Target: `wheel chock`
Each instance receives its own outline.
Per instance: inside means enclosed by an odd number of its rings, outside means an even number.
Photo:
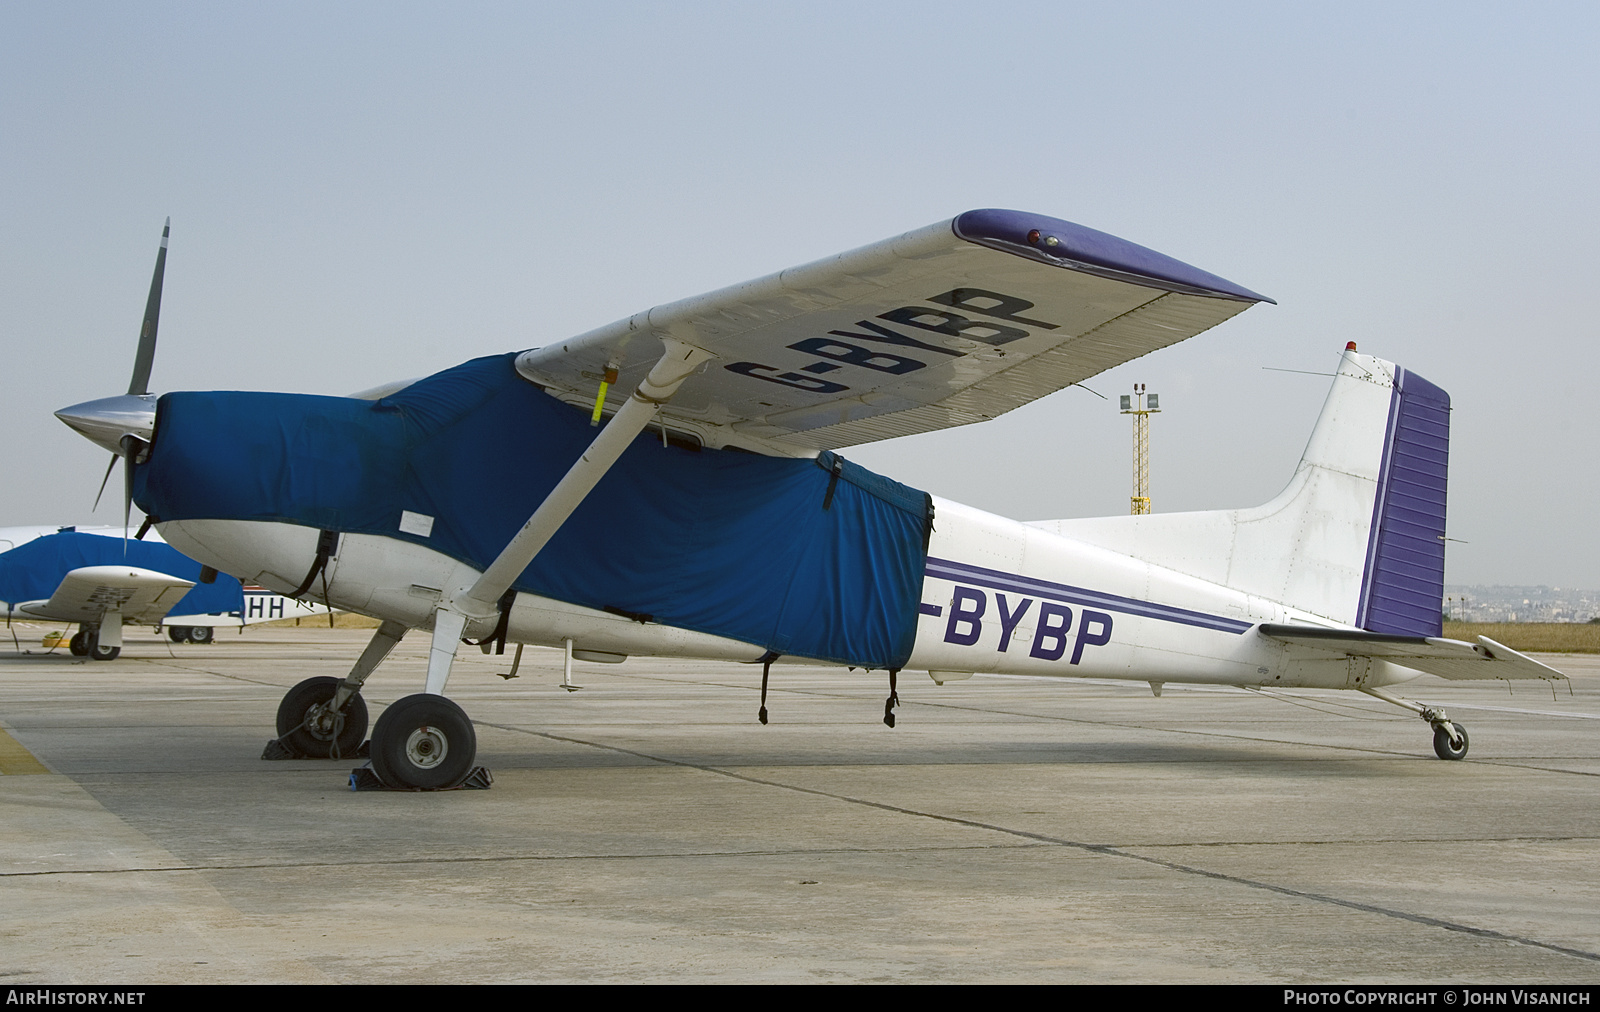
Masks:
[[[369,764],[352,770],[348,781],[351,791],[389,791],[415,793],[435,791],[468,790],[483,790],[490,789],[493,779],[491,771],[482,766],[475,766],[462,783],[453,787],[428,789],[424,788],[393,787],[383,782]]]
[[[272,739],[267,743],[261,756],[261,760],[298,760],[332,758],[307,755],[280,739]],[[370,740],[362,743],[352,755],[339,757],[340,759],[361,758],[368,758],[370,754]]]
[[[260,758],[264,760],[289,760],[307,758],[302,753],[286,744],[280,739],[275,738],[268,741]]]

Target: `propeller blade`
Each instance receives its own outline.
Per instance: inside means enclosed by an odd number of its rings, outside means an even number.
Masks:
[[[118,459],[119,455],[114,453],[109,464],[98,492],[91,512],[97,509],[109,480],[110,475]]]
[[[124,555],[126,556],[133,490],[135,457],[144,447],[144,442],[132,434],[123,436],[120,442],[124,466],[124,528],[123,539]]]
[[[149,394],[149,379],[152,368],[158,328],[164,273],[170,229],[170,216],[165,223],[150,288],[133,371],[128,390],[128,394]]]

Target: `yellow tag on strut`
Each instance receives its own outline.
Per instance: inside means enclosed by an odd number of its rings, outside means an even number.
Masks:
[[[617,381],[619,371],[613,367],[607,367],[599,387],[595,404],[591,419],[591,427],[599,426],[609,386]]]

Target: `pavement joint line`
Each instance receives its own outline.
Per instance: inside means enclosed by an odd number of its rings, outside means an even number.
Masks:
[[[669,765],[695,769],[741,781],[817,796],[875,809],[999,833],[1092,854],[1133,860],[1165,869],[1289,897],[1329,905],[1478,937],[1538,948],[1600,964],[1600,954],[1507,933],[1314,892],[1204,869],[1134,852],[1112,845],[1094,844],[952,816],[938,814],[737,773],[730,770],[662,757],[612,745],[534,731],[520,732],[637,756]],[[487,722],[476,722],[506,730],[516,730]]]
[[[1111,845],[1124,849],[1181,849],[1185,848],[1345,846],[1352,847],[1426,844],[1449,845],[1507,843],[1600,843],[1600,837],[1584,836],[1560,836],[1540,837],[1510,836],[1505,837],[1437,838],[1379,838],[1355,840],[1326,840],[1230,841],[1197,841],[1174,843],[1142,843]]]
[[[137,866],[122,868],[69,868],[0,872],[0,879],[35,877],[113,875],[148,873],[356,868],[416,865],[579,861],[618,861],[761,857],[801,857],[848,854],[863,855],[904,855],[1062,848],[1060,842],[1036,840],[1024,843],[880,848],[842,847],[603,854],[524,854],[448,857],[439,856],[340,861],[254,862]],[[1280,841],[1218,841],[1164,844],[1158,843],[1103,845],[1107,852],[1149,861],[1129,848],[1150,850],[1196,848],[1305,846],[1309,845],[1348,846],[1431,843],[1449,844],[1515,842],[1593,842],[1592,837],[1506,838],[1369,840],[1357,841],[1294,840]]]
[[[876,855],[1001,851],[1055,848],[1053,844],[1041,842],[1029,843],[870,848],[862,847],[839,847],[750,850],[599,854],[526,854],[443,857],[438,856],[338,861],[256,862],[140,866],[121,868],[52,869],[0,872],[0,879],[34,877],[112,875],[144,873],[325,869],[422,865],[578,861],[617,861],[763,857],[800,857],[847,854]]]
[[[0,775],[7,776],[30,775],[48,775],[52,771],[11,735],[6,728],[0,726]]]
[[[1488,759],[1490,760],[1473,760],[1479,765],[1531,770],[1541,772],[1549,772],[1573,775],[1593,777],[1600,776],[1600,771],[1593,771],[1562,769],[1553,769],[1547,766],[1543,766],[1526,763],[1520,763],[1503,760]]]
[[[184,664],[157,659],[153,660],[145,658],[129,658],[137,663],[159,663],[165,666],[192,673],[203,674],[244,683],[282,689],[278,683],[242,677]]]

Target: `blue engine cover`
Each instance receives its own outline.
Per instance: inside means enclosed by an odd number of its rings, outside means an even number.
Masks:
[[[516,589],[580,605],[650,616],[653,621],[745,641],[782,654],[875,668],[900,667],[909,656],[914,640],[931,507],[928,496],[825,453],[815,461],[666,446],[647,432],[634,443],[516,582]],[[548,396],[515,373],[513,354],[465,362],[376,402],[325,396],[237,392],[171,393],[160,398],[152,452],[135,473],[135,502],[163,521],[203,518],[285,522],[346,532],[381,535],[421,544],[482,569],[492,561],[595,436],[585,414]],[[428,538],[399,531],[402,509],[435,518]]]

